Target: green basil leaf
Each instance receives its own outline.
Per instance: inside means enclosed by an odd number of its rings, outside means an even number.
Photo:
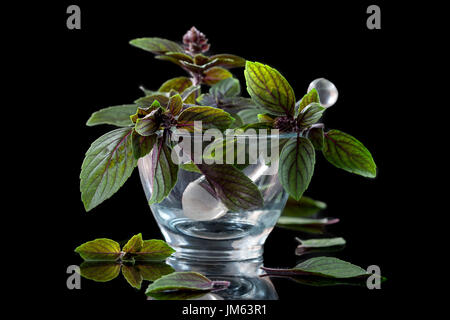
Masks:
[[[191,56],[185,53],[179,52],[166,52],[165,55],[166,56],[173,58],[181,62],[182,61],[186,62],[193,63],[193,60]]]
[[[295,95],[292,88],[284,77],[275,69],[257,62],[253,62],[247,61],[244,74],[246,79],[247,87],[248,92],[253,100],[260,106],[266,110],[271,114],[276,115],[294,115],[295,101]]]
[[[306,196],[302,196],[298,201],[289,196],[289,198],[282,212],[281,216],[288,217],[306,217],[311,216],[322,210],[326,209],[326,204],[323,202],[315,200]]]
[[[188,162],[190,163],[186,163],[180,164],[181,169],[182,169],[186,171],[198,173],[202,173],[201,172],[198,168],[193,162]]]
[[[139,290],[141,287],[141,283],[142,285],[143,278],[138,268],[135,267],[135,266],[123,264],[122,267],[122,274],[127,282],[133,287]]]
[[[209,93],[215,97],[221,98],[228,97],[235,97],[239,95],[240,93],[240,84],[238,79],[230,77],[220,81],[215,84],[210,88]]]
[[[211,61],[210,58],[205,56],[206,55],[200,54],[196,54],[194,57],[194,61],[193,59],[194,64],[198,65],[202,65],[206,64]]]
[[[303,231],[311,233],[322,233],[325,226],[337,223],[340,219],[331,219],[327,218],[317,219],[300,217],[288,216],[280,216],[277,222],[276,226],[286,229],[299,231]]]
[[[244,124],[247,124],[254,123],[258,122],[257,115],[262,113],[265,111],[264,110],[257,108],[248,108],[250,109],[245,109],[238,112],[237,115],[240,117]]]
[[[263,199],[261,194],[256,185],[244,174],[232,165],[224,164],[214,164],[210,165],[204,164],[197,164],[198,169],[204,174],[207,180],[213,188],[216,194],[226,206],[229,209],[233,211],[257,209],[263,207]]]
[[[288,141],[284,146],[280,154],[279,175],[279,180],[284,188],[294,200],[299,200],[308,186],[313,175],[315,160],[315,150],[311,143],[308,139],[302,137],[298,137]]]
[[[217,61],[216,65],[221,66],[227,68],[244,67],[245,65],[246,60],[243,58],[235,55],[229,54],[219,54],[208,57],[212,60],[217,59]]]
[[[301,255],[308,252],[313,252],[315,248],[316,249],[330,248],[335,247],[341,247],[345,245],[346,243],[345,239],[341,237],[338,237],[334,238],[325,238],[317,239],[301,240],[297,238],[296,238],[300,243],[299,247],[298,245],[295,251],[296,255]]]
[[[307,106],[312,103],[316,103],[320,104],[320,101],[318,93],[316,89],[314,88],[308,92],[309,93],[305,94],[301,100],[297,102],[295,107],[296,111],[295,113],[296,115],[301,111]]]
[[[144,280],[150,281],[154,281],[160,278],[165,275],[175,272],[175,269],[174,269],[169,265],[163,262],[143,262],[145,261],[134,264],[137,269],[138,267],[138,269],[142,276]]]
[[[165,137],[158,138],[157,144],[153,148],[151,153],[153,173],[152,186],[152,195],[149,201],[149,204],[158,203],[164,200],[176,184],[178,171],[178,166],[172,162],[171,155],[171,149],[165,142]]]
[[[376,165],[370,153],[360,141],[350,135],[338,130],[331,130],[325,134],[323,153],[326,159],[335,166],[344,170],[361,175],[361,176],[373,178],[376,176]]]
[[[162,106],[167,106],[169,99],[169,97],[167,93],[158,93],[153,95],[140,98],[135,101],[135,102],[139,107],[144,108],[148,108],[154,106],[154,102],[156,101]]]
[[[155,38],[140,38],[131,40],[130,43],[131,45],[149,52],[156,54],[163,54],[167,52],[179,52],[184,53],[184,48],[180,45],[172,41],[160,38],[153,37]]]
[[[360,267],[339,259],[332,257],[316,257],[307,260],[290,269],[276,269],[261,267],[270,275],[310,275],[331,278],[348,278],[359,277],[368,275],[366,271]]]
[[[137,108],[136,113],[130,116],[130,120],[135,124],[136,123],[138,119],[143,118],[147,115],[151,113],[153,111],[160,108],[161,106],[158,100],[154,100],[150,106],[148,107],[143,107],[145,108],[139,107]]]
[[[143,246],[138,252],[134,252],[134,259],[137,261],[160,261],[164,260],[170,256],[175,250],[168,245],[165,241],[159,240],[147,240],[143,242]]]
[[[143,242],[142,235],[141,233],[138,234],[133,236],[125,245],[122,250],[123,252],[128,253],[134,253],[141,250],[143,246]]]
[[[167,107],[167,108],[171,113],[171,114],[175,116],[179,114],[181,111],[183,107],[183,102],[181,96],[178,94],[175,95],[170,97]]]
[[[202,121],[202,129],[205,130],[212,128],[216,128],[222,130],[228,129],[235,119],[230,115],[230,114],[220,109],[212,107],[204,106],[195,106],[184,109],[178,118],[178,125],[184,129],[190,132],[194,132],[194,121]]]
[[[184,103],[193,103],[195,102],[195,98],[197,94],[197,93],[200,89],[200,86],[198,85],[196,86],[192,86],[184,90],[181,94],[182,99]]]
[[[134,129],[139,135],[144,136],[149,136],[154,135],[156,131],[160,130],[161,123],[159,119],[162,112],[161,108],[154,110],[143,118],[138,118],[136,121],[135,127]]]
[[[98,282],[106,282],[110,281],[114,279],[119,275],[121,268],[121,264],[116,262],[100,261],[84,261],[80,266],[80,275],[85,278],[91,280]]]
[[[315,124],[321,118],[323,113],[326,109],[319,104],[315,103],[311,103],[303,109],[301,111],[298,116],[298,120],[297,120],[301,127],[306,127]]]
[[[151,284],[149,286],[146,291],[146,295],[151,295],[151,294],[177,290],[178,291],[205,291],[207,292],[213,290],[217,284],[226,287],[229,285],[229,282],[223,281],[219,282],[213,281],[209,279],[201,274],[196,272],[174,272],[160,278]]]
[[[311,142],[316,150],[322,150],[324,145],[324,131],[322,127],[318,127],[314,128],[311,128],[308,132],[307,138],[308,136],[308,138]]]
[[[88,120],[86,124],[88,126],[93,126],[103,124],[108,124],[123,127],[131,126],[133,124],[130,119],[131,115],[135,114],[137,109],[137,105],[133,104],[123,105],[113,106],[105,108],[93,113]]]
[[[224,79],[229,78],[233,76],[228,70],[220,67],[212,67],[204,72],[203,82],[208,85],[213,85]]]
[[[179,93],[181,93],[188,88],[192,86],[192,82],[190,78],[186,77],[176,77],[178,78],[173,78],[164,82],[158,90],[160,92],[170,92],[170,90],[174,90],[178,92]]]
[[[157,135],[155,134],[148,136],[142,136],[139,134],[134,130],[132,136],[132,144],[133,154],[136,160],[143,157],[150,153],[157,140]]]
[[[92,143],[86,154],[85,158],[83,162],[80,177],[80,183],[81,197],[85,207],[86,211],[88,211],[95,207],[113,195],[125,182],[131,174],[137,162],[133,155],[131,143],[131,134],[134,129],[128,128],[121,128],[112,131],[102,136]]]
[[[112,240],[104,238],[94,239],[96,240],[89,241],[77,247],[75,250],[84,260],[89,261],[115,261],[120,257],[121,253],[120,247],[118,243]]]

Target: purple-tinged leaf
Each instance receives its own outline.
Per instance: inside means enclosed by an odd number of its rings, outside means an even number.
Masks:
[[[209,279],[201,274],[196,272],[175,272],[164,276],[160,278],[151,284],[149,286],[146,291],[146,294],[151,296],[152,294],[156,294],[169,291],[184,291],[207,292],[211,291],[215,289],[220,289],[228,287],[230,283],[227,281],[213,281]]]
[[[289,194],[292,197],[296,200],[300,199],[306,189],[307,189],[313,175],[315,160],[315,150],[311,143],[308,139],[302,137],[298,137],[290,140],[285,144],[280,154],[279,175],[279,179],[283,187]]]
[[[102,136],[93,142],[91,146],[86,153],[82,166],[80,177],[80,185],[81,197],[85,207],[86,211],[88,211],[95,207],[113,195],[125,182],[132,173],[137,162],[133,154],[131,140],[132,128],[121,128],[112,131]]]
[[[296,103],[295,110],[295,114],[298,115],[298,113],[304,109],[307,106],[312,103],[316,103],[320,104],[320,101],[318,93],[316,89],[314,87],[313,89],[308,92],[308,93],[304,95],[302,99]]]
[[[91,280],[98,282],[106,282],[110,281],[114,279],[119,275],[121,268],[121,264],[117,262],[105,261],[84,261],[80,266],[80,275],[85,278]]]
[[[216,194],[225,205],[229,209],[233,211],[250,210],[260,208],[263,206],[263,198],[257,186],[243,173],[232,165],[224,164],[214,164],[210,165],[204,164],[197,164],[198,169],[204,174],[207,180],[212,187]]]
[[[143,157],[150,153],[155,144],[157,139],[157,135],[155,134],[148,136],[143,136],[139,135],[136,131],[133,131],[132,138],[132,142],[133,154],[136,160]]]
[[[294,116],[295,106],[295,95],[292,88],[284,77],[275,69],[260,63],[247,61],[244,74],[246,79],[248,93],[255,102],[271,114],[276,115],[285,115]]]
[[[134,288],[140,290],[143,279],[142,275],[139,271],[139,269],[134,266],[130,265],[123,264],[122,267],[122,274],[126,281]]]
[[[307,137],[311,142],[316,150],[320,151],[323,149],[324,143],[324,131],[322,127],[316,127],[308,130]]]
[[[131,40],[130,43],[131,45],[144,50],[150,52],[154,54],[164,54],[168,52],[177,52],[184,53],[184,48],[180,45],[172,41],[160,38],[155,37],[153,38],[140,38]]]
[[[103,124],[108,124],[117,126],[121,127],[125,127],[129,126],[133,124],[130,119],[130,116],[136,113],[137,105],[133,104],[125,104],[127,105],[110,106],[112,107],[105,108],[93,113],[86,123],[87,126],[93,126]]]
[[[94,239],[96,240],[89,241],[77,247],[75,250],[84,260],[89,261],[115,261],[121,256],[121,252],[120,247],[118,243],[112,240],[104,238]]]
[[[140,233],[138,234],[133,236],[125,245],[122,250],[123,252],[128,253],[134,253],[141,250],[143,246],[144,241],[143,243],[142,234]]]
[[[326,159],[335,166],[342,169],[365,177],[374,178],[376,175],[376,165],[369,151],[364,146],[362,143],[352,136],[338,130],[330,130],[329,132],[325,133],[324,146],[322,151]]]
[[[295,239],[300,243],[297,247],[295,251],[295,255],[300,255],[311,252],[317,252],[318,250],[323,251],[327,249],[339,247],[343,247],[346,243],[345,239],[341,237],[337,237],[335,238],[325,238],[315,239],[301,240],[298,238]]]
[[[243,58],[235,55],[229,54],[218,54],[209,57],[211,60],[216,59],[218,59],[217,66],[221,66],[225,68],[245,67],[246,60]]]
[[[298,124],[299,123],[300,127],[307,127],[312,125],[316,123],[321,118],[323,113],[326,109],[319,104],[317,103],[311,103],[299,112],[297,119]]]
[[[164,260],[170,256],[170,255],[176,251],[168,245],[165,241],[159,240],[145,240],[142,247],[138,252],[134,252],[134,259],[137,261],[160,261]]]
[[[183,101],[180,95],[178,94],[175,95],[170,97],[167,107],[171,114],[175,116],[179,114],[181,111],[183,107]]]
[[[183,91],[192,86],[192,82],[190,78],[186,77],[176,77],[178,78],[173,78],[164,82],[158,90],[160,92],[169,92],[172,90],[174,90],[181,94]]]
[[[159,138],[151,152],[152,166],[153,170],[152,175],[152,194],[148,204],[158,203],[164,200],[164,198],[168,195],[175,185],[177,180],[178,166],[172,162],[171,155],[171,148],[166,144],[164,135],[163,137]]]
[[[302,262],[291,269],[277,269],[262,267],[263,270],[269,275],[295,276],[296,275],[307,275],[324,277],[329,278],[348,278],[359,277],[368,275],[367,271],[358,266],[352,264],[348,262],[332,257],[316,257]]]
[[[204,72],[203,82],[208,85],[213,85],[224,79],[232,77],[232,74],[227,70],[223,68],[219,67],[212,67]]]
[[[190,132],[194,132],[194,121],[201,121],[202,125],[202,129],[205,130],[212,128],[216,128],[222,130],[228,129],[235,119],[230,115],[230,114],[218,108],[211,107],[205,106],[194,106],[185,109],[181,113],[178,118],[178,126]]]

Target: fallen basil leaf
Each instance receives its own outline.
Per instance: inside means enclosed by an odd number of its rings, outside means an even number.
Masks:
[[[85,243],[77,247],[75,250],[84,260],[91,261],[115,261],[120,257],[121,253],[120,247],[118,243],[112,240],[104,238],[99,238]]]
[[[349,172],[358,174],[367,177],[374,178],[376,175],[376,165],[370,153],[360,141],[350,135],[338,130],[331,130],[325,134],[323,153],[326,159],[335,166]]]
[[[93,113],[88,120],[86,124],[88,126],[93,126],[103,124],[108,124],[117,126],[121,127],[125,127],[129,126],[133,124],[130,119],[131,115],[135,114],[137,109],[137,105],[133,104],[128,104],[124,105],[121,105],[104,108],[98,111]]]
[[[144,241],[143,243],[142,234],[140,233],[138,234],[133,236],[125,245],[122,250],[124,252],[127,254],[128,253],[134,253],[141,250],[143,246]]]
[[[138,252],[134,252],[133,256],[136,261],[143,261],[141,260],[150,261],[160,261],[164,260],[170,256],[170,255],[176,251],[168,245],[165,241],[153,239],[154,240],[149,240],[143,241],[143,246]]]
[[[133,155],[131,140],[132,128],[120,128],[107,133],[94,141],[86,153],[82,166],[80,177],[80,183],[81,197],[86,211],[89,211],[110,197],[122,186],[132,173],[136,165],[137,161]]]
[[[346,278],[342,279],[336,278],[329,278],[310,276],[290,276],[292,277],[287,277],[297,283],[304,285],[318,287],[339,286],[343,285],[350,286],[358,286],[363,287],[367,286],[366,281],[367,281],[366,277]],[[384,279],[380,280],[384,282]]]
[[[163,262],[149,262],[141,261],[143,262],[136,263],[135,266],[138,269],[144,280],[151,281],[155,281],[165,275],[175,272],[175,269],[174,269],[169,265]]]
[[[160,293],[170,291],[197,291],[208,292],[219,287],[224,288],[228,287],[230,283],[227,281],[213,281],[209,279],[201,274],[196,272],[175,272],[164,276],[160,278],[151,284],[149,286],[146,291],[146,295],[151,295],[156,293]]]
[[[315,214],[321,210],[323,210],[327,207],[326,203],[319,201],[313,199],[306,196],[302,196],[298,201],[290,197],[289,197],[281,215],[281,216],[286,217],[307,217],[311,216]]]
[[[316,219],[297,217],[285,217],[281,216],[278,220],[276,226],[279,227],[292,230],[305,232],[312,233],[319,233],[317,234],[323,233],[325,226],[339,222],[339,219],[330,219],[326,218],[320,219]]]
[[[209,291],[204,291],[206,292],[200,291],[172,291],[168,292],[163,292],[151,293],[147,294],[149,298],[151,298],[155,300],[188,300],[197,299],[209,293]]]
[[[300,240],[299,238],[295,238],[300,242],[300,245],[296,247],[295,254],[297,255],[301,255],[307,252],[311,252],[315,249],[329,248],[334,247],[340,247],[345,246],[346,242],[342,237],[338,237],[336,238],[324,238],[318,239]]]
[[[84,261],[80,266],[80,275],[87,279],[92,280],[98,282],[106,282],[110,281],[114,279],[120,274],[121,264],[116,262],[98,261]]]
[[[141,287],[141,283],[142,285],[143,278],[141,274],[138,269],[134,266],[130,266],[126,264],[122,265],[122,273],[126,281],[133,287],[139,290]]]
[[[350,278],[363,276],[367,276],[369,274],[365,270],[360,267],[339,259],[332,257],[315,257],[302,262],[291,269],[277,269],[261,267],[268,275],[284,275],[288,276],[303,275],[310,275],[331,278]]]

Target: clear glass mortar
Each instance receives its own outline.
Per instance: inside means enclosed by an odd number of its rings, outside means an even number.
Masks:
[[[288,196],[279,182],[277,170],[269,170],[270,174],[260,174],[266,172],[268,167],[264,158],[258,158],[257,163],[246,166],[242,172],[252,179],[260,191],[264,200],[264,206],[255,210],[233,211],[229,210],[222,216],[216,219],[200,221],[189,218],[184,214],[182,202],[183,193],[191,183],[199,180],[203,176],[199,173],[179,169],[177,183],[169,195],[160,203],[150,205],[151,210],[167,243],[176,250],[175,257],[184,259],[210,261],[239,261],[251,259],[262,259],[263,247],[265,240],[274,227],[286,203]],[[138,160],[138,169],[147,200],[151,199],[151,175],[152,167],[151,154]],[[247,148],[252,140],[248,139],[244,142]]]

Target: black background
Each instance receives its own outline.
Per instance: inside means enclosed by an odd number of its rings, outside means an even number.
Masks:
[[[91,113],[102,107],[130,103],[142,94],[139,85],[156,90],[164,80],[185,74],[178,66],[153,59],[153,55],[128,45],[129,40],[140,37],[159,37],[179,41],[187,29],[194,25],[210,39],[212,53],[232,53],[273,66],[287,78],[299,99],[313,79],[324,77],[332,81],[339,90],[339,102],[327,111],[323,120],[327,127],[342,130],[360,139],[372,153],[378,167],[378,176],[374,179],[368,179],[334,168],[318,154],[314,177],[306,194],[328,204],[324,216],[340,218],[341,222],[328,228],[331,235],[344,237],[347,241],[346,249],[335,256],[364,267],[374,264],[380,266],[383,276],[388,278],[380,290],[350,287],[317,288],[304,286],[282,279],[273,280],[281,301],[271,303],[273,315],[281,310],[296,313],[311,311],[319,313],[339,310],[347,313],[354,304],[372,311],[382,311],[380,306],[395,305],[399,293],[405,291],[403,278],[405,248],[411,244],[407,237],[412,231],[400,220],[408,213],[403,204],[414,199],[402,197],[402,192],[409,181],[401,155],[409,151],[398,147],[398,139],[391,134],[402,127],[401,106],[395,104],[401,85],[398,80],[410,68],[407,61],[412,32],[402,21],[406,12],[381,2],[382,30],[368,30],[366,26],[366,8],[371,3],[347,4],[290,2],[262,3],[227,2],[223,4],[209,2],[170,2],[130,1],[117,4],[81,1],[61,3],[45,7],[45,20],[30,40],[39,58],[38,73],[47,79],[42,89],[48,98],[46,117],[52,119],[51,126],[41,126],[49,143],[37,150],[43,170],[52,173],[38,179],[44,184],[51,184],[51,188],[37,191],[44,209],[39,210],[39,235],[47,240],[58,238],[57,255],[44,265],[47,272],[44,280],[51,285],[51,302],[69,306],[110,303],[119,307],[133,305],[145,310],[162,308],[178,316],[182,303],[171,309],[167,303],[147,302],[143,291],[132,289],[121,276],[106,285],[82,279],[82,290],[68,290],[66,286],[66,266],[81,263],[81,258],[72,251],[80,243],[105,236],[122,242],[140,231],[146,239],[162,237],[148,207],[136,172],[114,196],[87,214],[80,200],[79,173],[84,154],[92,141],[112,128],[107,126],[86,127],[85,123]],[[265,244],[264,264],[269,267],[290,267],[296,264],[294,237],[300,233],[275,228]],[[77,3],[81,8],[81,30],[67,30],[66,25],[66,7]],[[232,69],[233,73],[242,81],[243,69]],[[54,157],[45,156],[45,151],[52,152]]]

